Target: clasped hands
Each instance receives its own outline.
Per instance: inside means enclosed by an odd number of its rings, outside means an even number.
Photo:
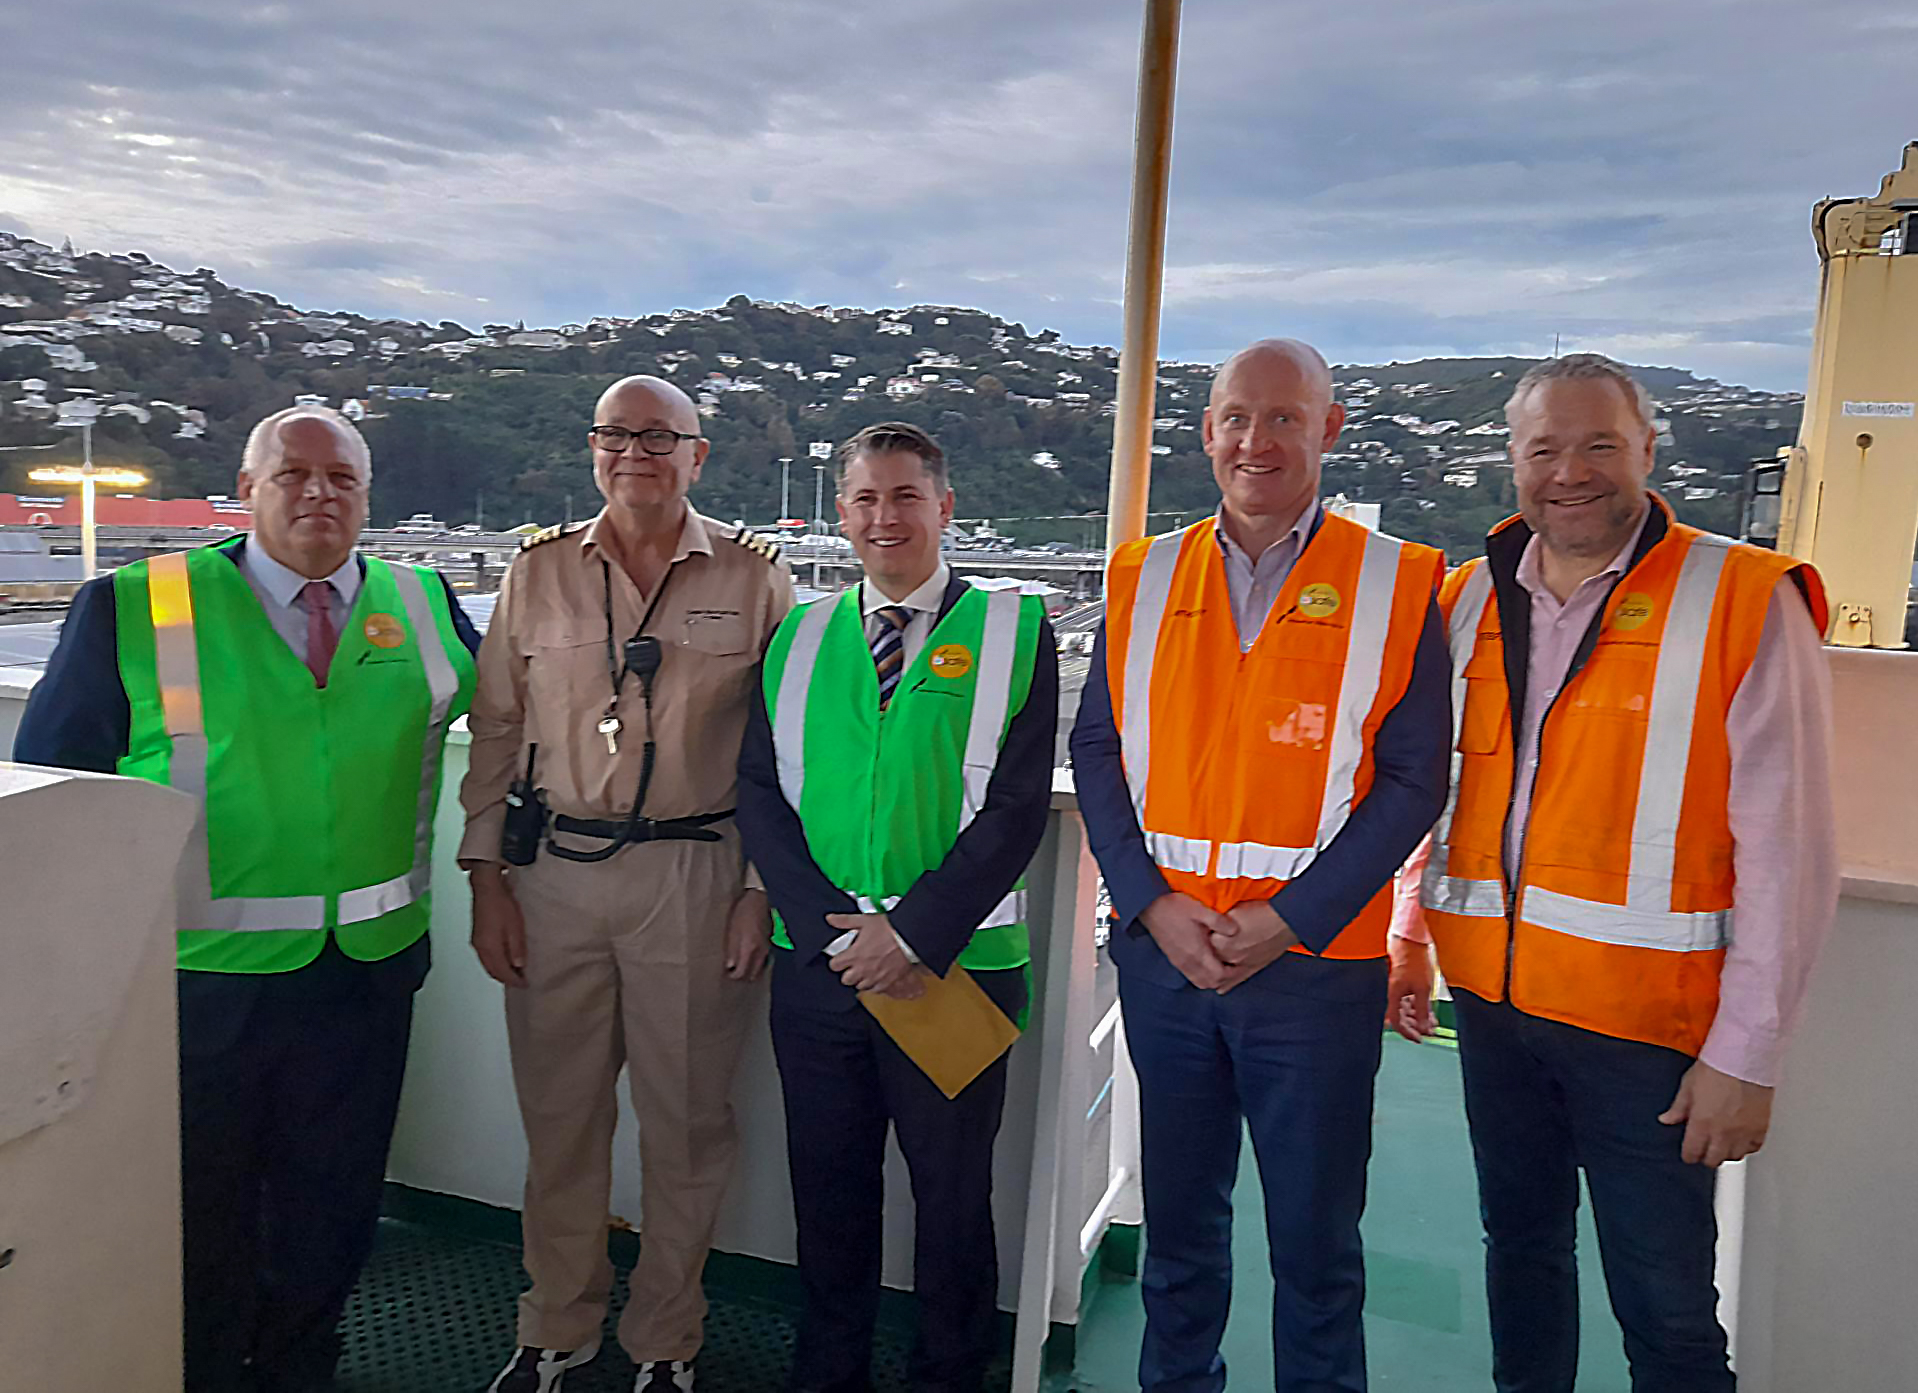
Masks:
[[[885,913],[827,914],[826,923],[837,931],[857,931],[853,943],[829,959],[829,966],[838,973],[842,982],[858,991],[872,991],[902,1000],[911,1000],[923,996],[925,971],[907,957]]]
[[[1158,898],[1141,913],[1140,920],[1168,958],[1194,986],[1224,995],[1276,960],[1300,940],[1267,900],[1245,902],[1222,914],[1183,893],[1172,892]]]

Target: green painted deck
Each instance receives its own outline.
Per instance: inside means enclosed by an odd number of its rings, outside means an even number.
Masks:
[[[1365,1227],[1368,1249],[1367,1335],[1372,1388],[1423,1393],[1485,1393],[1491,1386],[1476,1199],[1455,1052],[1442,1044],[1413,1045],[1388,1036],[1379,1087],[1371,1195]],[[348,1313],[340,1393],[480,1393],[511,1349],[514,1298],[523,1286],[514,1216],[474,1205],[401,1195]],[[712,1307],[698,1373],[702,1393],[777,1393],[789,1364],[797,1302],[795,1274],[774,1264],[716,1254],[706,1278]],[[1260,1192],[1248,1149],[1236,1197],[1235,1301],[1224,1342],[1231,1388],[1271,1388],[1270,1299]],[[1048,1378],[1048,1389],[1103,1393],[1133,1390],[1143,1316],[1135,1283],[1110,1280],[1098,1286],[1078,1332],[1076,1378]],[[1582,1393],[1626,1393],[1628,1386],[1617,1329],[1607,1308],[1588,1216],[1581,1239],[1585,1262]],[[621,1271],[601,1357],[568,1378],[569,1393],[627,1393],[633,1370],[610,1336],[623,1299],[631,1239],[613,1243]],[[910,1305],[891,1295],[883,1305],[875,1368],[877,1393],[904,1393],[903,1360],[910,1338]],[[1002,1367],[988,1381],[994,1393],[1007,1387]]]
[[[1388,1035],[1377,1089],[1375,1145],[1365,1225],[1368,1287],[1366,1325],[1370,1385],[1374,1389],[1415,1393],[1489,1393],[1491,1377],[1477,1199],[1455,1050],[1441,1043],[1416,1045]],[[1250,1390],[1273,1387],[1270,1317],[1272,1285],[1267,1264],[1261,1192],[1248,1145],[1235,1194],[1234,1300],[1224,1342],[1229,1388]],[[1143,1313],[1135,1283],[1102,1283],[1081,1323],[1077,1345],[1078,1389],[1083,1393],[1135,1391]],[[1581,1299],[1583,1305],[1580,1393],[1628,1393],[1629,1383],[1617,1328],[1606,1301],[1587,1207],[1581,1214]]]

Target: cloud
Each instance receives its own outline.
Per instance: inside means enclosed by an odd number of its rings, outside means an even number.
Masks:
[[[424,245],[374,241],[349,236],[280,245],[266,249],[262,257],[268,265],[303,271],[371,271],[421,266],[431,254],[431,249]]]
[[[241,5],[74,0],[17,27],[0,105],[0,204],[46,235],[203,265],[292,302],[436,318],[456,311],[537,324],[719,301],[734,293],[851,304],[968,303],[1094,343],[1118,338],[1138,43],[1138,8],[1092,0],[933,0],[907,7],[866,0],[679,0],[641,7],[610,0]],[[1215,0],[1184,11],[1163,351],[1198,358],[1279,329],[1309,334],[1343,362],[1398,351],[1539,351],[1556,333],[1604,343],[1675,335],[1671,356],[1706,373],[1764,372],[1766,386],[1800,386],[1817,281],[1807,210],[1824,193],[1870,192],[1913,131],[1904,95],[1918,40],[1906,8],[1868,0],[1700,0],[1686,7],[1648,0],[1484,0],[1462,7]]]

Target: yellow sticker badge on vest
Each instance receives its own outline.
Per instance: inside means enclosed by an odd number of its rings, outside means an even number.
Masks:
[[[1342,598],[1336,588],[1326,583],[1314,583],[1304,587],[1300,593],[1297,607],[1302,614],[1314,618],[1329,617],[1341,607]]]
[[[405,629],[397,617],[386,613],[374,613],[365,618],[364,629],[365,637],[375,648],[390,649],[402,646],[406,641]]]
[[[929,659],[929,665],[933,674],[948,679],[959,679],[969,672],[973,663],[973,653],[961,644],[945,644],[934,649]]]
[[[1627,593],[1620,599],[1613,613],[1613,628],[1622,631],[1632,631],[1641,628],[1652,618],[1655,607],[1652,597],[1642,592]]]

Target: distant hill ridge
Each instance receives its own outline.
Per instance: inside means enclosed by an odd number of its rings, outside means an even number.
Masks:
[[[224,283],[209,267],[182,274],[138,253],[83,255],[0,232],[0,445],[57,442],[56,403],[89,392],[104,404],[95,449],[102,459],[143,465],[166,495],[228,493],[246,430],[263,414],[306,394],[360,414],[376,458],[374,520],[384,522],[422,511],[448,521],[550,521],[597,507],[582,435],[596,394],[617,375],[655,371],[695,395],[714,451],[694,495],[706,512],[764,523],[781,513],[781,458],[791,459],[787,511],[812,514],[811,442],[837,442],[872,420],[901,417],[935,431],[953,459],[961,516],[992,519],[1020,541],[1096,539],[1105,495],[1118,354],[960,306],[865,310],[750,300],[547,327],[426,323],[303,309]],[[1335,369],[1352,421],[1325,468],[1325,490],[1381,503],[1388,531],[1460,549],[1512,508],[1509,470],[1503,467],[1502,404],[1527,358],[1448,358]],[[1668,422],[1657,482],[1690,520],[1721,529],[1736,527],[1736,497],[1746,465],[1794,439],[1802,401],[1698,378],[1678,368],[1636,368]],[[1213,365],[1163,362],[1159,374],[1152,504],[1155,530],[1208,512],[1217,498],[1197,430]],[[26,492],[22,454],[0,455],[0,492]]]

